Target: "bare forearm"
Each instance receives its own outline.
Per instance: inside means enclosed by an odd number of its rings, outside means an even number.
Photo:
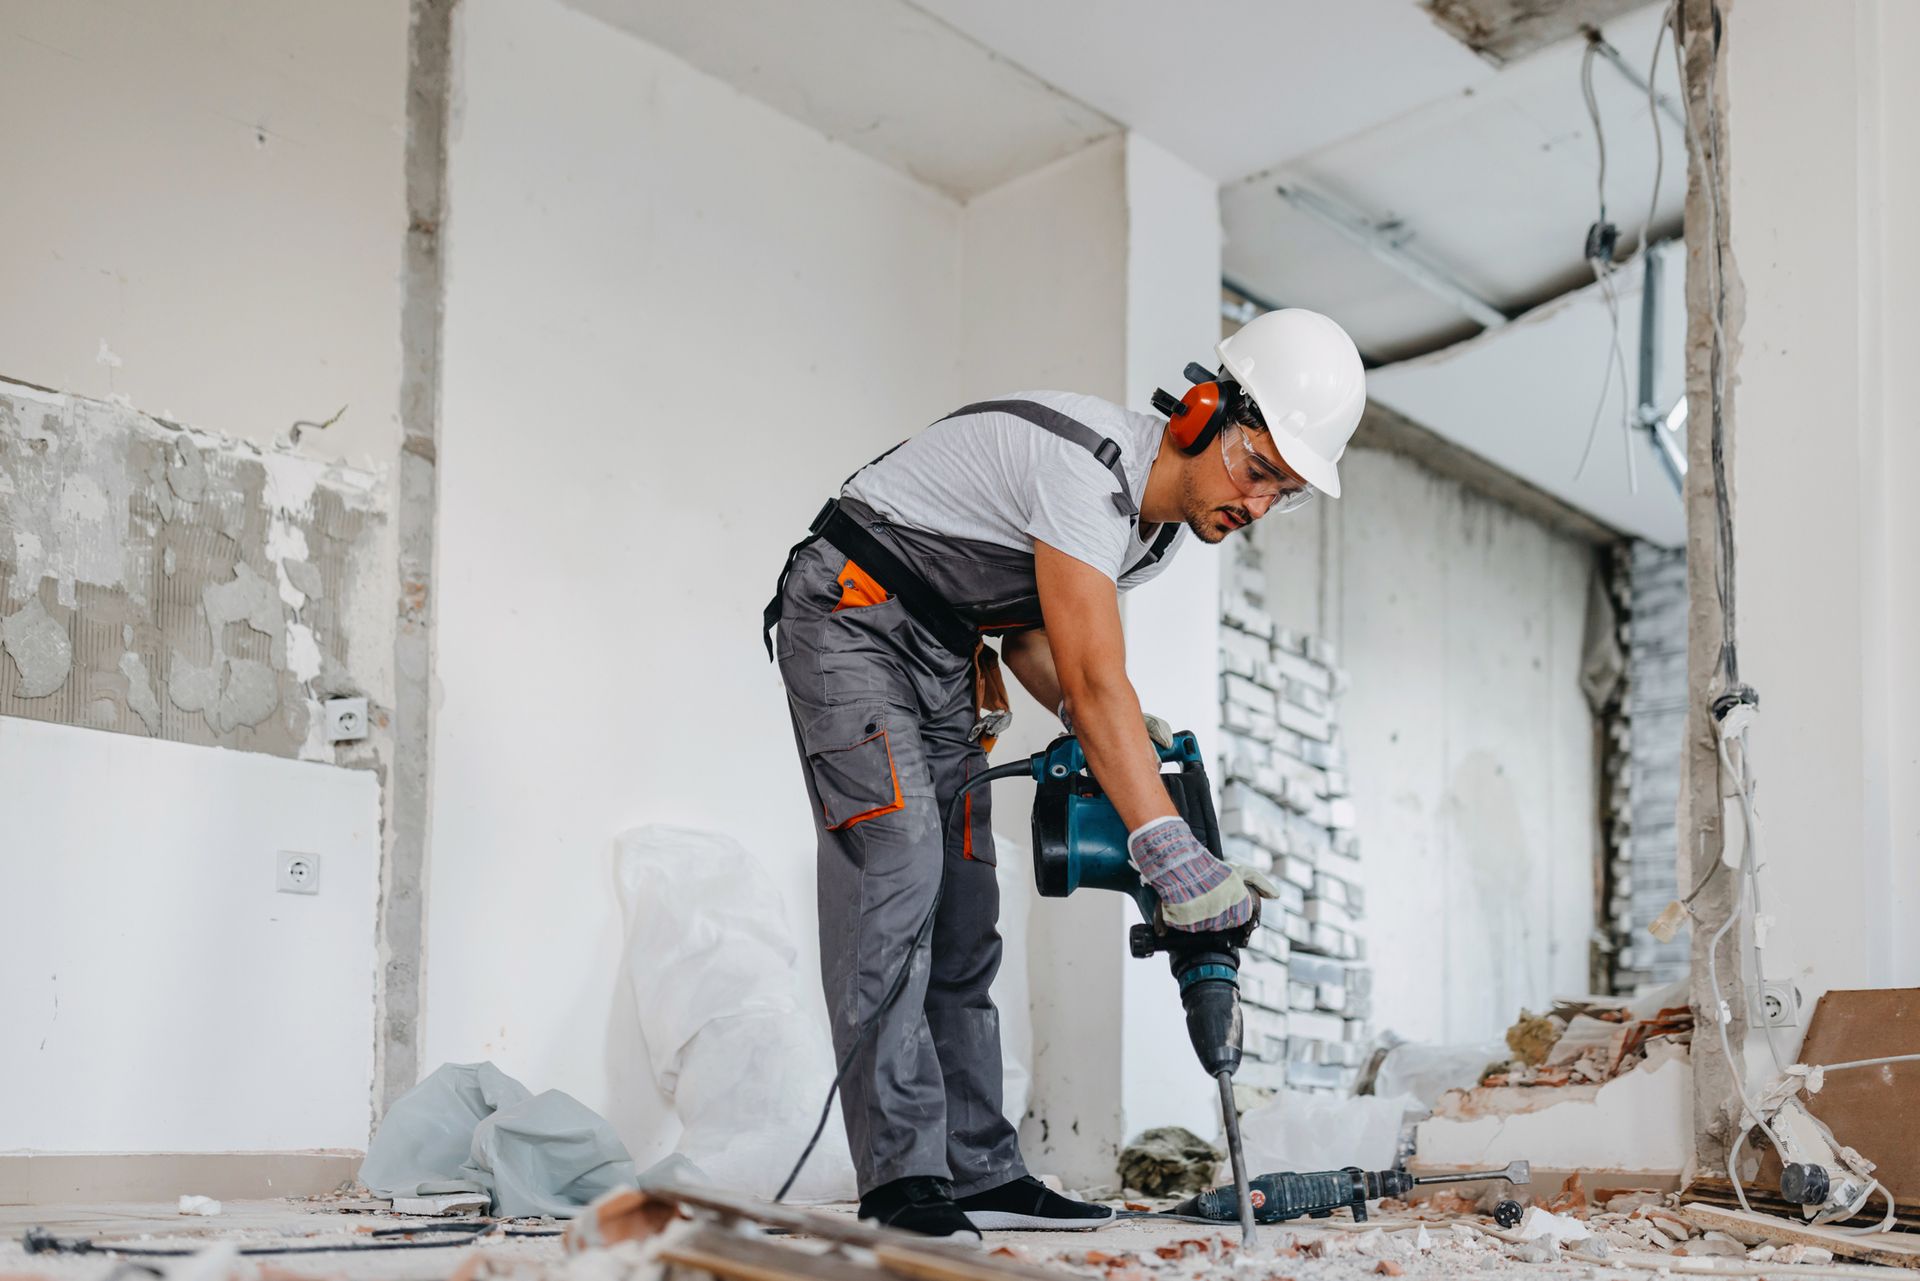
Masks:
[[[1009,635],[1002,642],[1000,653],[1004,664],[1034,699],[1047,709],[1058,709],[1061,705],[1063,696],[1051,649],[1043,629],[1034,629]]]
[[[1141,704],[1122,667],[1115,670],[1074,672],[1067,676],[1065,702],[1088,763],[1130,832],[1155,819],[1178,815],[1157,769],[1157,755],[1145,729]]]

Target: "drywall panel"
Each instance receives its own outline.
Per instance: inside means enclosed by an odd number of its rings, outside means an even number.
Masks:
[[[124,397],[143,411],[267,446],[302,421],[333,425],[306,432],[303,447],[321,457],[384,465],[398,442],[400,262],[405,225],[402,178],[408,7],[383,0],[314,4],[277,0],[235,6],[176,0],[29,0],[0,11],[0,135],[10,179],[0,246],[0,374],[96,398]]]
[[[1586,989],[1593,914],[1592,879],[1598,836],[1594,727],[1577,681],[1592,554],[1586,548],[1395,455],[1357,449],[1343,460],[1343,497],[1254,527],[1266,562],[1269,610],[1280,625],[1331,640],[1352,682],[1340,705],[1358,822],[1376,1025],[1412,1039],[1455,1043],[1497,1039],[1522,1006],[1541,1009],[1552,996]]]
[[[8,905],[8,924],[0,933],[1,1078],[11,1099],[0,1127],[0,1150],[193,1152],[364,1147],[369,1135],[376,961],[374,939],[379,849],[379,787],[373,773],[0,717],[0,901]],[[306,852],[320,859],[317,895],[276,892],[276,854]]]
[[[1920,943],[1910,926],[1920,900],[1920,683],[1910,657],[1920,617],[1911,588],[1920,570],[1920,522],[1903,484],[1920,460],[1912,425],[1920,408],[1920,374],[1912,357],[1920,324],[1920,260],[1906,230],[1920,212],[1920,166],[1914,162],[1920,91],[1898,57],[1920,34],[1920,16],[1907,4],[1873,2],[1817,13],[1774,0],[1756,0],[1733,15],[1726,59],[1730,164],[1726,209],[1745,313],[1730,318],[1738,348],[1730,444],[1740,673],[1761,697],[1751,745],[1758,787],[1765,910],[1774,918],[1762,961],[1768,977],[1792,979],[1807,1009],[1826,990],[1920,982]],[[1819,485],[1807,486],[1809,424],[1817,425]],[[1789,96],[1777,90],[1788,76],[1806,91]],[[1749,1051],[1748,1064],[1772,1063],[1765,1051]]]
[[[777,885],[811,975],[815,932],[814,841],[781,684],[761,645],[761,614],[787,549],[848,472],[960,403],[959,208],[934,192],[555,0],[468,0],[457,17],[458,118],[452,144],[437,616],[437,710],[423,1066],[488,1057],[534,1088],[561,1087],[610,1117],[643,1165],[671,1146],[674,1130],[651,1086],[632,1014],[615,989],[622,940],[609,863],[615,834],[642,822],[722,829],[755,853]]]

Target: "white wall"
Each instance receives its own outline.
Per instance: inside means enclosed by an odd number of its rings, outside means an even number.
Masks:
[[[9,1101],[0,1130],[0,1149],[79,1152],[272,1150],[364,1147],[370,1122],[375,961],[372,942],[378,887],[378,783],[373,773],[0,717],[0,768],[7,818],[0,840],[0,900],[9,906],[0,939],[1,1076]],[[284,850],[318,855],[320,893],[309,896],[276,892],[277,853]]]
[[[1523,1005],[1539,1012],[1552,997],[1586,991],[1598,841],[1596,736],[1578,679],[1591,558],[1588,549],[1395,455],[1355,449],[1342,462],[1343,497],[1255,526],[1265,560],[1269,611],[1281,625],[1331,639],[1352,683],[1337,705],[1358,819],[1369,962],[1374,972],[1374,1025],[1412,1039],[1459,1043],[1498,1039]]]
[[[284,0],[221,7],[176,0],[131,5],[103,0],[27,0],[0,11],[0,118],[13,124],[0,138],[9,178],[0,261],[0,373],[98,399],[121,394],[144,412],[267,445],[295,420],[324,421],[346,406],[339,423],[306,439],[309,453],[364,465],[387,464],[398,442],[400,262],[405,224],[402,159],[407,55],[407,6],[378,0],[313,5]]]
[[[376,0],[212,6],[192,1],[28,0],[0,10],[0,150],[9,178],[0,241],[0,375],[67,392],[121,400],[197,429],[268,447],[296,420],[341,420],[304,438],[300,453],[384,471],[397,449],[407,7]],[[0,1078],[35,1106],[0,1125],[0,1145],[100,1150],[361,1147],[367,1139],[374,1019],[374,892],[381,806],[377,775],[11,720],[0,722],[0,897],[10,908],[0,991],[10,1026],[38,1034],[0,1039]],[[380,704],[391,704],[392,603],[398,597],[389,532],[383,529],[353,567],[353,672]],[[273,851],[305,843],[337,849],[318,900],[271,894]],[[83,611],[80,626],[121,628],[119,617]],[[384,755],[384,728],[368,746]]]
[[[721,829],[743,841],[774,877],[803,951],[807,990],[814,993],[814,843],[781,684],[760,643],[760,617],[786,549],[850,470],[959,403],[959,209],[948,200],[556,0],[469,0],[457,18],[458,111],[451,162],[437,665],[444,698],[436,723],[423,1066],[488,1057],[535,1088],[561,1087],[611,1117],[643,1163],[672,1145],[630,1015],[615,1000],[621,929],[609,872],[613,836],[636,823],[671,822]]]
[[[1730,15],[1727,57],[1730,186],[1726,208],[1747,311],[1738,336],[1732,463],[1741,676],[1761,694],[1761,712],[1752,740],[1760,791],[1766,908],[1776,919],[1765,957],[1769,978],[1793,978],[1809,1003],[1825,989],[1920,983],[1920,938],[1910,926],[1920,906],[1920,681],[1910,657],[1920,628],[1920,515],[1905,490],[1920,463],[1920,375],[1911,356],[1920,344],[1920,256],[1908,231],[1920,213],[1920,90],[1900,56],[1920,40],[1920,9],[1882,0],[1811,10],[1778,0],[1744,0]]]

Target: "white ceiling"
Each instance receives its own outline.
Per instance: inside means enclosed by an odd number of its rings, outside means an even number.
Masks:
[[[1497,76],[1494,69],[1438,28],[1412,0],[1056,0],[910,0],[1059,89],[1124,123],[1224,183],[1284,162]]]
[[[1120,127],[1097,110],[1050,87],[1021,67],[903,0],[566,0],[574,7],[640,37],[811,127],[957,198],[966,199],[1088,145]]]
[[[1413,249],[1510,314],[1589,279],[1581,257],[1585,234],[1597,211],[1597,153],[1579,82],[1583,43],[1576,38],[1509,66],[1467,92],[1456,93],[1222,190],[1226,276],[1265,300],[1320,309],[1342,320],[1368,355],[1387,360],[1470,335],[1478,329],[1455,307],[1420,288],[1276,194],[1276,183],[1301,184],[1381,221],[1398,221]],[[1647,99],[1615,69],[1596,59],[1592,77],[1608,148],[1608,214],[1629,246],[1646,220],[1656,155]],[[1655,224],[1665,234],[1677,233],[1686,186],[1684,132],[1670,117],[1659,115],[1666,157]],[[1661,14],[1656,6],[1620,18],[1605,29],[1609,39],[1644,76]],[[1675,79],[1669,43],[1655,85],[1671,94]]]

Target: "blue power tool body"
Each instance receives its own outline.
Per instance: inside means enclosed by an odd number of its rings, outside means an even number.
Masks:
[[[1160,920],[1160,900],[1129,861],[1127,828],[1089,768],[1077,738],[1060,737],[1028,761],[1037,788],[1032,813],[1032,844],[1036,885],[1042,896],[1062,897],[1085,888],[1123,893],[1135,902],[1143,920],[1129,931],[1130,952],[1139,959],[1166,953],[1185,1008],[1189,1038],[1204,1070],[1218,1081],[1244,1236],[1252,1241],[1253,1217],[1230,1079],[1241,1063],[1243,1030],[1238,981],[1239,956],[1258,924],[1258,899],[1248,923],[1228,931],[1192,932],[1170,929]],[[1163,780],[1177,810],[1214,857],[1221,858],[1220,831],[1198,742],[1191,732],[1182,731],[1168,748],[1158,748]]]

